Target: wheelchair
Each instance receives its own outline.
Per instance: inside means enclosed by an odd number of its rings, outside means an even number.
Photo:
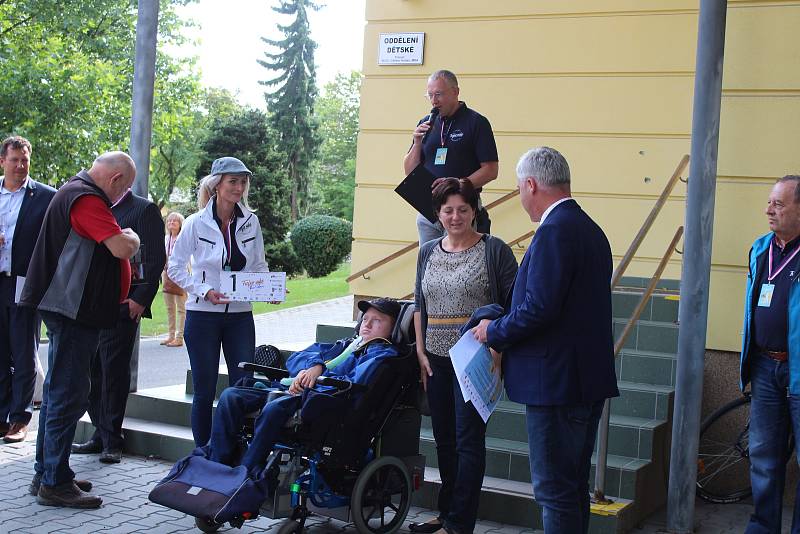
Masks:
[[[301,534],[307,519],[313,515],[327,517],[350,523],[362,534],[392,534],[402,527],[411,505],[412,494],[423,485],[426,458],[419,454],[420,412],[417,406],[418,367],[414,345],[413,303],[403,301],[391,340],[399,350],[399,356],[382,360],[367,386],[320,376],[317,384],[333,387],[332,402],[348,406],[311,422],[304,421],[300,411],[291,418],[282,432],[281,438],[267,458],[264,469],[270,485],[269,497],[259,509],[259,515],[273,519],[285,518],[278,530],[279,534]],[[289,376],[284,369],[243,362],[242,367],[264,375],[272,381]],[[196,524],[203,532],[215,532],[223,525],[196,517]],[[286,393],[276,390],[269,393],[269,400]],[[231,521],[232,526],[241,526],[247,517]],[[252,438],[245,424],[244,439]],[[248,428],[252,433],[252,420]]]

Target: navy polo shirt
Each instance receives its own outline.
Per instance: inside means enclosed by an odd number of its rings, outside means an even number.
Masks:
[[[800,265],[800,253],[793,258],[771,283],[775,285],[770,307],[758,307],[759,296],[763,284],[768,283],[768,262],[769,248],[758,261],[758,271],[753,293],[752,307],[753,311],[753,338],[757,347],[763,350],[784,352],[788,350],[787,342],[788,338],[788,314],[789,292],[790,286],[799,275]],[[773,237],[772,246],[772,268],[774,273],[782,263],[800,244],[800,237],[796,238],[788,243],[782,250]]]
[[[444,177],[465,178],[479,169],[481,163],[499,161],[497,149],[491,126],[488,120],[476,111],[469,109],[465,103],[460,102],[460,106],[452,117],[437,116],[434,124],[426,137],[422,147],[422,160],[426,168],[437,178]],[[435,165],[436,151],[443,146],[447,148],[446,162],[442,165]],[[426,116],[419,121],[418,125],[427,120]]]

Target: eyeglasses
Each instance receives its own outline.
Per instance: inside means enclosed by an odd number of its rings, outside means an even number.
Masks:
[[[439,99],[445,94],[441,92],[427,93],[427,92],[423,95],[426,99],[431,100],[435,98]]]

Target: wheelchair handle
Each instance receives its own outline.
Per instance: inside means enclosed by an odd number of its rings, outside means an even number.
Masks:
[[[237,366],[241,369],[248,371],[258,372],[273,380],[278,380],[282,378],[286,378],[290,376],[289,372],[286,370],[262,365],[248,362],[240,362]]]
[[[334,387],[339,390],[349,390],[353,392],[359,392],[366,391],[368,388],[364,385],[347,381],[324,376],[320,376],[316,379],[316,383],[320,385]]]

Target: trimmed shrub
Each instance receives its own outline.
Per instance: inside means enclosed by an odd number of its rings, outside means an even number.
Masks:
[[[352,224],[344,219],[325,215],[312,215],[297,222],[291,232],[291,239],[295,252],[308,275],[313,278],[323,277],[334,271],[350,252],[352,237]]]
[[[265,254],[270,270],[280,272],[286,272],[287,277],[294,276],[303,272],[303,267],[299,260],[290,241],[284,241],[265,246]]]

